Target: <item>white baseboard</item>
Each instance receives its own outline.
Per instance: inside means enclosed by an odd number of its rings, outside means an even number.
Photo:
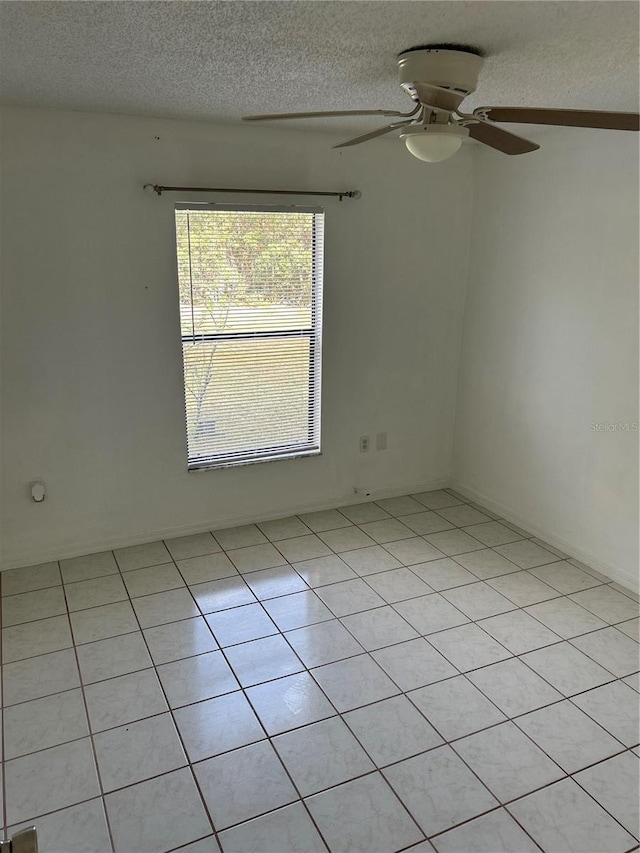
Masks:
[[[254,512],[230,514],[192,523],[143,531],[139,535],[113,536],[75,541],[69,544],[44,548],[29,549],[8,554],[3,558],[1,571],[126,547],[229,527],[287,517],[294,514],[309,513],[362,502],[450,487],[490,510],[506,520],[520,527],[611,579],[636,592],[640,591],[640,578],[631,576],[615,566],[605,563],[567,540],[535,525],[506,506],[460,481],[447,478],[439,478],[372,490],[368,497],[361,494],[339,494],[319,500],[298,503],[260,514]]]
[[[451,480],[451,487],[457,491],[499,515],[506,520],[531,533],[575,559],[589,566],[614,581],[635,592],[640,592],[640,577],[631,575],[610,564],[606,563],[567,540],[550,532],[530,523],[527,519],[513,512],[511,508],[501,504],[479,491],[458,480]]]
[[[438,478],[400,486],[372,489],[369,495],[349,493],[303,503],[298,503],[260,514],[255,512],[231,514],[187,524],[144,531],[137,535],[115,536],[83,540],[76,540],[72,543],[46,548],[37,548],[10,553],[3,557],[1,571],[65,559],[172,538],[206,532],[222,528],[283,518],[296,514],[315,512],[358,503],[443,488],[450,485],[450,478]]]

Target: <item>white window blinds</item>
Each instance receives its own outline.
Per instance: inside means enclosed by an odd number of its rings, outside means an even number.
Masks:
[[[243,207],[213,204],[178,204],[175,215],[189,469],[207,468],[320,453],[320,407],[323,244],[323,213],[319,208]]]

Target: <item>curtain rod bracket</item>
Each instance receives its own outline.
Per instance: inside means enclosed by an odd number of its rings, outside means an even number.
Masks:
[[[359,190],[330,192],[331,191],[313,191],[281,190],[230,188],[193,187],[153,185],[149,183],[144,185],[143,190],[149,194],[156,193],[159,197],[164,192],[197,192],[249,194],[286,195],[338,197],[340,202],[345,198],[360,199],[362,194]]]

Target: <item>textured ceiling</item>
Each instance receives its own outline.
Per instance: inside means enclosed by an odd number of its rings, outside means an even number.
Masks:
[[[445,41],[477,45],[487,53],[478,91],[464,107],[488,104],[634,110],[638,107],[638,4],[629,2],[401,2],[188,2],[139,2],[0,2],[0,94],[4,102],[87,110],[230,121],[246,113],[325,109],[375,108],[406,109],[409,102],[396,83],[395,54],[413,45]],[[313,129],[361,129],[359,120],[295,123]]]

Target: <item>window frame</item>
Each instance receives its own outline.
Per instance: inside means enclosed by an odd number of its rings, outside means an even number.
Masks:
[[[189,472],[194,472],[322,455],[321,426],[322,394],[322,352],[324,265],[324,210],[321,206],[228,204],[212,202],[183,202],[174,204],[174,241],[176,252],[176,273],[178,273],[178,251],[175,215],[178,211],[199,212],[206,210],[255,213],[302,213],[313,214],[312,229],[311,294],[311,325],[303,328],[277,330],[200,333],[185,334],[182,328],[182,318],[179,310],[181,341],[183,356],[183,387],[185,408],[184,412],[187,441],[187,468]],[[288,445],[281,445],[254,451],[240,451],[224,455],[209,454],[191,458],[189,454],[185,367],[184,350],[185,344],[212,343],[231,341],[281,339],[306,338],[309,342],[309,374],[307,387],[309,396],[307,423],[307,441],[297,449],[285,449]],[[179,274],[175,277],[179,284]]]

